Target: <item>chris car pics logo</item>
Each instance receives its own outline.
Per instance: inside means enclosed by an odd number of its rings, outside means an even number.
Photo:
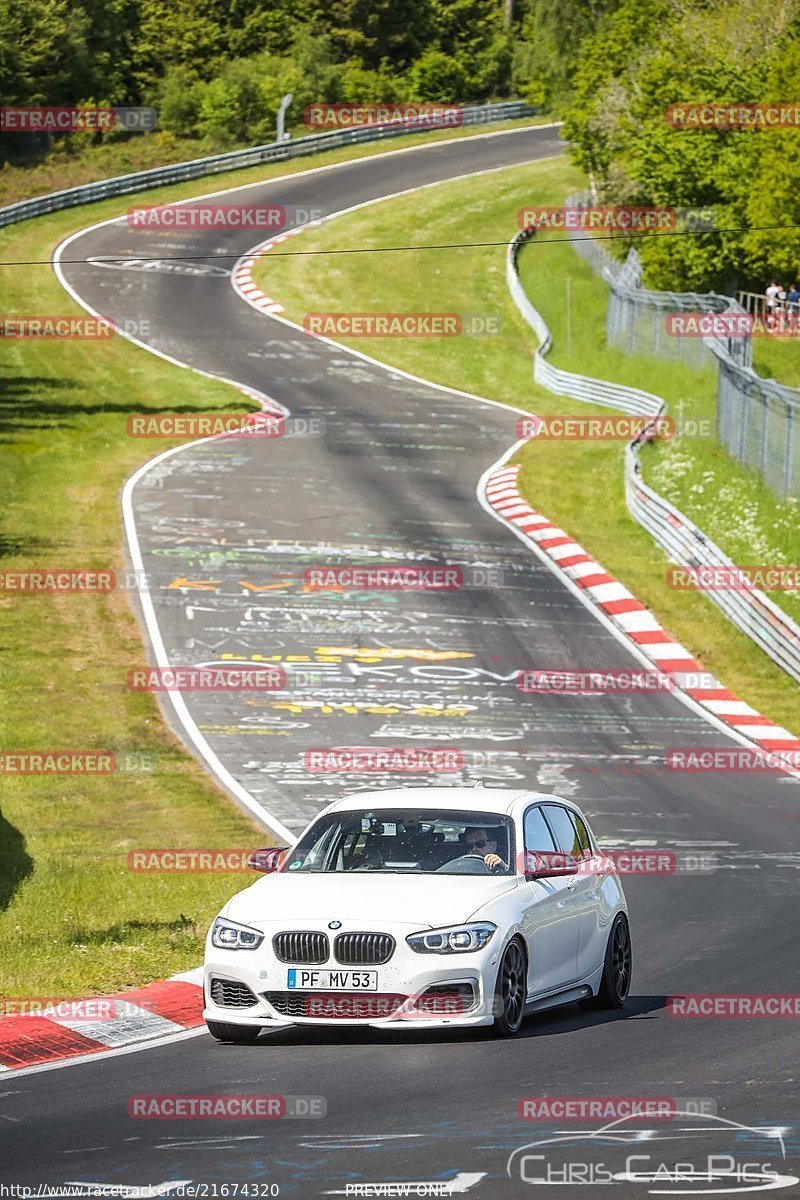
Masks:
[[[668,1123],[636,1112],[592,1130],[575,1131],[566,1128],[518,1148],[508,1157],[507,1174],[511,1180],[534,1187],[588,1185],[587,1195],[593,1195],[596,1187],[609,1184],[636,1185],[635,1195],[642,1195],[641,1185],[646,1185],[646,1194],[668,1196],[729,1196],[777,1191],[795,1195],[800,1178],[787,1162],[783,1127],[752,1127],[700,1110],[704,1106],[687,1104],[685,1111],[672,1113]]]

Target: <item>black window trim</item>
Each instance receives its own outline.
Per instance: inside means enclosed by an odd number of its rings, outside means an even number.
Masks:
[[[577,836],[578,832],[575,823],[575,815],[572,810],[558,800],[547,798],[538,800],[527,806],[523,813],[522,824],[522,835],[524,851],[527,852],[528,848],[525,842],[525,823],[529,812],[536,807],[542,809],[542,816],[549,831],[557,854],[562,852],[557,850],[558,842],[553,828],[544,809],[545,805],[565,810],[571,820]],[[593,854],[598,852],[596,841],[592,829],[583,814],[579,814],[589,837],[590,849]]]
[[[547,801],[539,800],[527,806],[523,813],[522,822],[522,833],[523,855],[527,853],[529,849],[526,842],[525,833],[525,827],[528,815],[535,808],[543,809],[543,804]],[[549,832],[553,843],[553,852],[558,853],[556,838],[544,812],[542,810],[542,817]]]

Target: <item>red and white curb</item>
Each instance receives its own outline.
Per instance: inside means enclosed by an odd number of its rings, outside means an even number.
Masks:
[[[267,242],[261,244],[253,254],[238,261],[233,273],[233,282],[235,287],[249,303],[269,314],[282,313],[286,310],[281,304],[269,296],[253,281],[252,270],[257,259],[277,245],[298,234],[323,223],[320,219],[284,231]]]
[[[46,1009],[47,1015],[0,1016],[0,1072],[113,1050],[133,1044],[178,1033],[203,1025],[202,967],[141,988],[85,1001],[65,1001],[60,1004],[51,1003]],[[50,1015],[64,1010],[75,1015]]]
[[[489,476],[485,489],[487,501],[496,514],[506,523],[520,531],[546,555],[557,570],[564,573],[636,648],[683,691],[717,720],[765,750],[773,752],[790,751],[785,761],[788,769],[796,767],[800,741],[794,734],[774,723],[729,691],[662,627],[652,612],[565,532],[528,504],[518,490],[517,478],[520,466],[502,467]]]

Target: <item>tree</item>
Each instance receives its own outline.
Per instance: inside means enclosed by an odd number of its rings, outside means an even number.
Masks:
[[[422,53],[433,32],[433,0],[334,0],[320,11],[319,19],[343,58],[359,58],[365,67],[377,70],[383,60],[390,58],[396,69],[401,69]]]

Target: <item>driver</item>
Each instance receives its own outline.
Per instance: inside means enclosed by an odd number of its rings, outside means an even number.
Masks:
[[[498,848],[498,842],[490,838],[488,829],[483,828],[468,828],[465,833],[464,840],[467,852],[482,855],[484,862],[489,869],[494,870],[500,868],[507,869],[507,864],[497,852]]]

